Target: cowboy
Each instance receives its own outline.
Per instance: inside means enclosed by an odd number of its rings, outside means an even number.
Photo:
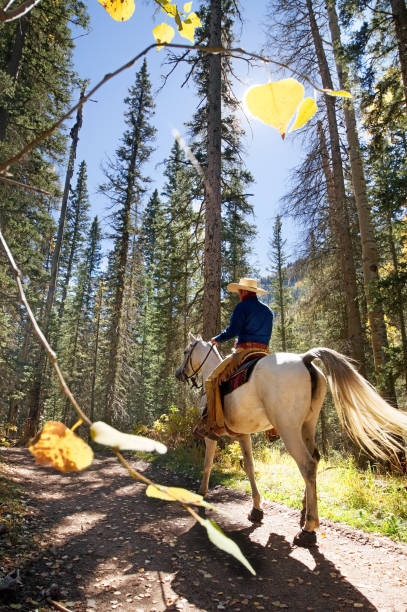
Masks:
[[[209,341],[214,345],[221,343],[236,337],[234,352],[225,359],[216,367],[205,381],[205,387],[207,402],[207,410],[195,429],[196,438],[205,436],[215,438],[225,432],[224,428],[223,413],[219,385],[231,375],[243,362],[250,353],[261,353],[268,354],[268,346],[272,331],[273,323],[273,314],[269,307],[258,300],[257,295],[263,295],[269,293],[257,286],[257,279],[241,278],[238,283],[232,283],[227,286],[228,290],[239,294],[240,301],[236,306],[231,316],[229,326],[222,332]]]

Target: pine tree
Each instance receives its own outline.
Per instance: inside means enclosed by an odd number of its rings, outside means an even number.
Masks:
[[[58,313],[59,319],[62,319],[64,311],[66,297],[72,277],[78,264],[81,249],[84,239],[84,233],[87,229],[89,221],[87,213],[90,206],[87,189],[87,171],[86,162],[82,161],[79,168],[76,186],[72,193],[68,207],[64,232],[59,271],[60,281],[60,296]]]
[[[113,217],[114,247],[110,263],[108,281],[110,285],[110,321],[109,340],[110,344],[105,417],[106,422],[111,422],[117,413],[125,414],[126,408],[123,403],[126,384],[126,359],[128,362],[130,349],[126,345],[127,340],[124,326],[125,320],[125,299],[126,283],[129,277],[130,253],[132,238],[136,231],[135,222],[140,216],[140,199],[145,192],[148,179],[144,178],[141,172],[142,165],[148,160],[152,150],[151,144],[155,134],[155,129],[150,122],[154,111],[154,107],[146,60],[136,76],[135,85],[130,88],[128,97],[124,100],[127,106],[125,114],[126,131],[123,136],[121,146],[117,149],[114,161],[110,163],[105,173],[108,181],[100,188],[117,207]]]
[[[166,181],[162,194],[164,220],[157,215],[155,220],[160,222],[161,230],[156,242],[155,265],[153,276],[154,291],[153,298],[153,312],[152,323],[155,336],[153,343],[157,347],[158,377],[155,386],[160,407],[169,407],[182,401],[182,390],[174,377],[174,364],[179,359],[181,350],[187,343],[188,332],[193,319],[196,290],[195,282],[200,273],[200,262],[196,255],[196,244],[195,237],[197,216],[192,207],[195,191],[195,172],[187,161],[185,155],[176,141],[165,164],[165,173]]]
[[[271,267],[272,278],[271,285],[273,298],[272,307],[277,316],[274,324],[273,335],[280,345],[272,343],[284,352],[288,351],[288,340],[289,331],[288,308],[290,301],[290,292],[288,288],[288,281],[286,273],[287,258],[284,251],[286,241],[282,238],[282,223],[280,215],[277,214],[273,230],[273,236],[270,240],[270,252],[269,256]]]
[[[75,2],[61,3],[57,6],[49,0],[44,0],[28,17],[3,26],[0,44],[0,130],[1,134],[0,157],[5,160],[42,129],[46,129],[65,111],[78,78],[72,70],[72,40],[68,22],[75,21],[86,23],[85,6]],[[40,317],[49,276],[49,257],[54,239],[54,213],[60,198],[57,185],[59,178],[52,167],[55,162],[62,163],[66,139],[61,131],[56,131],[53,136],[45,141],[22,162],[12,167],[13,179],[37,186],[53,194],[49,198],[0,183],[0,221],[7,241],[24,275],[31,279],[27,293],[34,313]],[[34,371],[39,362],[41,352],[25,315],[21,315],[17,297],[15,309],[3,295],[1,301],[12,329],[10,336],[22,347],[18,351],[20,359],[4,361],[4,375],[10,376],[10,398],[13,402],[13,411],[20,426],[24,412],[31,403],[27,391],[32,385]],[[9,295],[15,295],[7,272],[3,287],[10,290]],[[2,265],[1,275],[7,269]]]

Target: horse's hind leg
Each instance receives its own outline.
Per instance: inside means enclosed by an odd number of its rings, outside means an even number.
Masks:
[[[318,462],[316,458],[310,453],[302,438],[301,432],[291,432],[287,434],[282,433],[282,437],[288,452],[292,455],[297,464],[306,484],[306,506],[304,530],[308,533],[308,536],[297,536],[294,542],[298,544],[309,545],[316,543],[316,538],[314,531],[319,525],[316,492],[316,474]]]
[[[317,414],[313,413],[312,418],[303,424],[302,430],[302,434],[303,440],[310,454],[314,460],[318,463],[320,459],[320,455],[318,450],[315,444],[315,433],[316,421],[318,417],[319,411]],[[304,527],[306,520],[307,494],[307,488],[305,488],[304,494],[302,502],[302,508],[300,522],[300,526]]]
[[[205,437],[205,443],[206,447],[204,465],[204,469],[200,487],[199,493],[204,496],[208,493],[209,480],[214,458],[217,441]]]
[[[245,435],[238,439],[243,454],[244,464],[244,468],[250,483],[252,492],[253,507],[248,516],[249,520],[255,523],[261,522],[263,518],[263,512],[261,508],[261,497],[256,484],[254,470],[254,465],[252,452],[251,435]]]
[[[302,427],[302,438],[310,454],[316,461],[318,463],[320,459],[320,455],[315,443],[315,434],[316,426],[323,403],[326,393],[327,382],[324,375],[318,367],[313,364],[312,365],[316,378],[316,382],[311,402],[310,411],[308,416]],[[301,512],[300,525],[303,529],[306,521],[307,493],[307,489],[305,488],[303,500],[303,507]]]

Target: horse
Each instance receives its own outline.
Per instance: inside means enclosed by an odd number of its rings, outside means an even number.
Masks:
[[[315,545],[317,541],[315,529],[319,527],[316,487],[317,468],[320,457],[315,441],[315,431],[318,418],[329,384],[340,422],[350,437],[369,455],[385,460],[392,456],[396,458],[404,451],[403,438],[407,436],[407,414],[392,407],[377,393],[372,385],[357,372],[351,359],[329,348],[319,347],[310,350],[303,354],[279,353],[270,354],[257,361],[249,381],[224,397],[224,419],[227,427],[236,434],[242,450],[245,470],[251,486],[253,507],[247,518],[254,523],[262,522],[263,516],[260,494],[255,481],[251,441],[251,434],[276,428],[288,452],[294,459],[305,482],[305,488],[300,519],[300,530],[294,538],[294,544],[305,547]],[[204,382],[210,373],[223,360],[215,346],[190,332],[190,341],[184,352],[184,360],[174,373],[178,380],[195,382],[199,374]],[[202,496],[207,495],[211,469],[216,448],[216,440],[205,438],[206,449],[203,474],[199,491]],[[327,378],[319,367],[312,362],[319,358],[327,372]],[[205,406],[205,396],[201,402],[201,411]]]

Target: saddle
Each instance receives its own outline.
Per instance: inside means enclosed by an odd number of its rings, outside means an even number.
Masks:
[[[222,382],[219,387],[222,401],[222,405],[223,403],[224,396],[232,392],[247,382],[248,382],[255,366],[259,360],[266,356],[265,352],[254,353],[248,354],[244,361],[239,367],[227,380]]]

